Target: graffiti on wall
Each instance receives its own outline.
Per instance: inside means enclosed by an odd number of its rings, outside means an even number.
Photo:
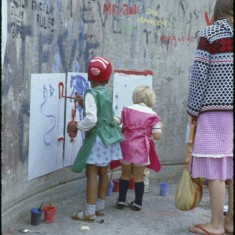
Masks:
[[[211,25],[213,22],[213,17],[209,18],[207,10],[205,13],[205,17],[206,23],[207,25]]]
[[[9,3],[10,9],[10,14],[11,22],[10,26],[11,30],[12,38],[19,38],[24,39],[26,35],[31,29],[32,25],[28,27],[26,26],[27,16],[31,11],[35,13],[35,17],[36,25],[39,28],[53,32],[55,29],[54,9],[54,5],[50,2],[40,1],[35,1],[21,0],[19,1],[12,1]]]
[[[92,32],[86,33],[83,27],[79,27],[78,35],[71,44],[71,53],[70,57],[65,58],[66,50],[64,46],[68,37],[68,33],[67,29],[58,35],[58,50],[54,55],[50,55],[50,46],[53,42],[53,35],[44,34],[44,32],[54,33],[56,28],[56,22],[55,17],[57,6],[55,1],[32,1],[22,0],[19,5],[16,0],[11,2],[11,13],[13,21],[12,32],[13,37],[25,37],[24,35],[29,28],[25,28],[24,23],[27,10],[33,12],[35,24],[41,31],[38,49],[39,57],[39,72],[43,71],[43,65],[49,63],[49,58],[54,58],[54,64],[52,67],[53,71],[60,72],[61,70],[68,71],[79,71],[80,67],[85,68],[90,58],[95,55],[95,51],[100,48],[102,39],[99,40]],[[152,40],[156,43],[160,42],[161,46],[174,47],[184,44],[194,43],[195,39],[195,35],[191,36],[189,32],[184,35],[170,34],[165,33],[160,35],[158,31],[153,31],[153,27],[157,29],[164,28],[168,28],[176,19],[169,21],[170,18],[161,14],[161,8],[159,4],[146,5],[142,2],[133,4],[125,3],[116,3],[106,2],[102,4],[100,1],[81,1],[71,1],[67,3],[67,7],[71,8],[76,5],[80,5],[82,24],[93,24],[98,23],[96,18],[94,12],[97,11],[102,27],[106,27],[107,17],[112,16],[112,30],[113,34],[124,35],[129,34],[134,43],[131,46],[131,52],[135,52],[136,42],[141,28],[141,33],[145,35],[146,47]],[[179,6],[185,17],[186,15],[186,8],[181,0]],[[144,54],[144,58],[148,58],[148,50],[144,46],[143,50]],[[132,24],[128,21],[124,24],[125,18],[133,17]],[[198,13],[194,10],[190,17],[194,16],[198,18]],[[207,12],[205,14],[206,22],[210,22]],[[78,62],[82,60],[84,64]],[[73,16],[72,11],[70,16]]]
[[[119,16],[123,16],[140,15],[144,10],[142,6],[141,5],[133,4],[135,5],[123,4],[118,4],[104,3],[103,8],[103,14],[106,15]],[[148,24],[154,25],[155,26],[159,26],[166,27],[168,23],[168,21],[159,19],[159,14],[158,10],[154,10],[149,8],[147,8],[145,12],[145,14],[149,17],[138,16],[137,21],[137,23]],[[155,18],[150,18],[150,17],[154,17]],[[157,9],[159,9],[158,6]]]
[[[100,1],[78,1],[72,0],[67,3],[67,8],[71,9],[70,16],[73,17],[74,8],[79,9],[81,14],[82,24],[93,24],[97,23],[97,19],[94,14],[95,10],[100,18],[102,27],[106,26],[107,17],[112,16],[112,30],[113,34],[131,34],[131,39],[135,41],[139,34],[140,24],[144,27],[141,33],[145,34],[146,44],[153,40],[156,44],[159,40],[161,45],[176,47],[181,44],[186,43],[194,43],[195,37],[186,33],[185,35],[169,34],[165,33],[161,35],[157,32],[153,33],[152,26],[157,29],[169,27],[176,19],[170,22],[169,20],[169,16],[162,16],[161,11],[160,4],[158,3],[154,6],[153,2],[147,5],[140,1],[134,4],[126,3],[118,3],[106,2],[102,4]],[[41,0],[35,1],[22,0],[18,1],[10,1],[10,15],[11,21],[10,25],[11,33],[13,38],[25,38],[26,35],[30,35],[32,30],[32,25],[26,26],[26,23],[31,15],[30,12],[34,14],[33,23],[43,32],[55,32],[56,28],[59,29],[61,25],[56,25],[56,22],[62,23],[55,19],[59,6],[57,1],[49,1]],[[67,71],[72,70],[72,67],[78,66],[78,62],[82,56],[86,64],[100,46],[101,40],[97,42],[95,35],[91,33],[88,34],[84,32],[84,28],[79,28],[78,35],[74,42],[71,52],[70,61],[65,60],[65,48],[64,50],[65,40],[69,34],[66,28],[64,32],[60,33],[58,40],[59,53],[50,56],[56,58],[55,63],[59,62],[60,64],[57,68],[53,67],[53,71],[58,71],[58,69]],[[40,42],[39,49],[40,56],[39,57],[39,72],[43,69],[42,63],[48,63],[48,54],[50,50],[45,51],[45,48],[50,48],[50,43],[52,43],[51,35],[47,40],[48,42],[46,46],[45,41],[41,40]],[[183,1],[180,1],[179,6],[185,17],[187,12]],[[205,20],[207,25],[211,24],[212,20],[208,17],[208,12],[205,12]],[[192,15],[198,20],[199,15],[197,9],[190,13]],[[133,22],[126,21],[125,17],[135,17]],[[75,61],[76,65],[72,65]],[[46,34],[41,37],[46,37]],[[125,24],[122,22],[125,20]]]
[[[46,1],[32,1],[31,6],[31,10],[36,13],[36,23],[37,27],[53,32],[55,29],[54,9],[54,5],[50,1],[44,2]]]
[[[103,14],[105,15],[122,16],[126,16],[139,14],[141,9],[141,6],[136,4],[132,5],[124,4],[120,4],[104,3],[103,8]]]
[[[11,24],[11,28],[12,38],[19,38],[23,39],[25,37],[24,32],[24,26],[26,18],[25,13],[26,15],[26,9],[28,9],[28,2],[27,0],[24,0],[20,1],[11,1],[10,4],[10,17],[12,22]]]
[[[141,16],[137,18],[137,23],[152,25],[158,27],[167,27],[168,25],[168,20],[160,19],[159,16],[159,10],[160,8],[158,4],[157,9],[158,10],[148,9],[150,8],[146,9],[145,15],[146,13],[147,17],[145,17]]]
[[[169,36],[161,35],[160,40],[162,45],[165,45],[175,47],[180,43],[193,43],[195,39],[195,37],[193,36],[178,36],[172,35],[174,36]]]
[[[165,45],[175,47],[180,43],[192,43],[196,40],[198,39],[199,35],[200,32],[198,30],[196,33],[195,31],[195,36],[178,36],[174,35],[170,36],[162,35],[160,37],[161,45]],[[204,14],[206,24],[207,26],[212,24],[213,22],[213,17],[209,19],[208,12],[205,12],[205,16]],[[196,11],[193,12],[196,14]]]

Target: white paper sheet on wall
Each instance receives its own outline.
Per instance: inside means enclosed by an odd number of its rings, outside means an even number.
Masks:
[[[64,125],[64,99],[59,99],[58,88],[59,82],[65,82],[65,73],[55,73],[51,74],[31,74],[31,86],[30,109],[29,145],[28,172],[28,180],[50,173],[63,167],[63,141],[59,142],[58,138],[63,135]]]
[[[115,114],[119,114],[121,110],[124,106],[127,106],[133,104],[132,99],[132,95],[133,91],[137,86],[142,85],[146,85],[152,88],[152,72],[150,71],[125,71],[118,70],[114,71],[113,94],[113,107]]]
[[[67,89],[67,96],[74,97],[74,93],[76,92],[80,94],[80,95],[84,97],[85,91],[86,89],[90,87],[90,85],[87,78],[87,73],[68,73],[66,91]],[[65,150],[63,166],[68,166],[72,165],[79,150],[83,142],[83,140],[85,136],[84,132],[79,131],[77,132],[77,136],[71,142],[71,139],[68,134],[66,130],[65,131]],[[65,128],[67,128],[67,126],[68,122],[72,120],[72,109],[75,109],[74,104],[74,100],[72,99],[66,99],[66,124]],[[83,111],[81,107],[77,104],[76,107],[76,115],[74,119],[74,121],[75,121],[79,122],[83,117]]]

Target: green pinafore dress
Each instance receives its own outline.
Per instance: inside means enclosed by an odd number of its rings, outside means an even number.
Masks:
[[[112,101],[111,96],[107,89],[103,86],[99,86],[92,89],[87,89],[86,94],[91,93],[95,100],[97,108],[97,122],[95,127],[86,132],[85,138],[83,144],[78,153],[72,167],[72,171],[78,173],[82,172],[85,167],[90,154],[96,154],[96,149],[94,152],[92,147],[97,147],[98,141],[103,143],[95,149],[103,148],[104,149],[109,149],[111,146],[120,148],[119,143],[124,140],[124,138],[119,127],[113,120],[114,114],[112,106]],[[103,153],[109,154],[113,151],[105,151]],[[102,154],[102,158],[106,158],[111,156],[105,156],[105,154]],[[114,159],[110,158],[110,160],[117,160],[117,158]],[[122,159],[121,154],[118,159]]]

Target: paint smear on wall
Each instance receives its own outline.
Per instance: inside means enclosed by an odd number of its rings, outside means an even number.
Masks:
[[[66,130],[65,131],[65,150],[63,166],[68,166],[72,165],[81,146],[85,137],[85,133],[78,130],[77,135],[75,138],[71,139],[68,134]],[[75,92],[79,93],[80,95],[84,97],[84,96],[86,89],[90,87],[90,85],[87,78],[87,73],[68,73],[67,80],[67,86],[66,90],[67,92],[67,96],[73,97],[75,96]],[[73,99],[66,99],[66,128],[68,123],[69,122],[73,119],[72,114],[72,110],[76,110],[74,121],[80,122],[79,121],[84,118],[83,117],[83,110],[77,103],[75,104]]]
[[[150,71],[132,71],[116,70],[114,71],[113,92],[113,107],[115,114],[119,114],[123,107],[126,106],[133,104],[132,99],[132,94],[134,89],[138,86],[142,85],[146,85],[152,88],[152,81],[153,73]]]

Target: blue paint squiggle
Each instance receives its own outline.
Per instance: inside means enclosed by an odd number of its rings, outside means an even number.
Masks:
[[[52,141],[50,142],[46,141],[46,136],[55,128],[56,124],[56,117],[53,115],[48,115],[44,114],[43,109],[43,107],[47,100],[48,95],[47,90],[47,88],[46,88],[44,83],[43,91],[43,95],[44,99],[41,105],[40,106],[41,113],[46,117],[48,118],[52,118],[54,119],[54,123],[52,127],[45,133],[44,138],[44,142],[46,145],[50,145]],[[50,88],[50,92],[52,91]],[[50,95],[51,96],[52,96],[51,92]],[[50,87],[51,89],[51,86]]]

